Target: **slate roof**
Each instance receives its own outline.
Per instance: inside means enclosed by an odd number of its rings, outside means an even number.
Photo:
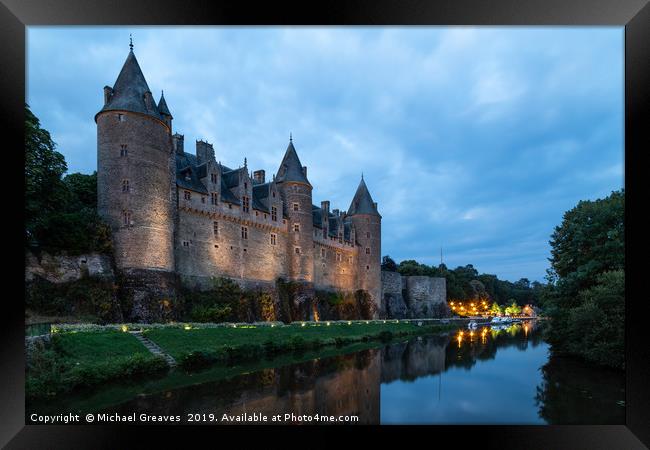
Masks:
[[[328,218],[328,236],[334,237],[338,237],[338,223],[337,216],[330,212]],[[322,230],[322,220],[323,210],[319,207],[315,205],[312,205],[312,211],[313,225],[314,227]],[[344,240],[350,241],[351,221],[345,217],[343,220],[344,236]]]
[[[347,212],[348,215],[361,214],[377,215],[381,217],[376,208],[363,178],[363,176]]]
[[[276,177],[276,182],[292,181],[301,182],[311,185],[303,172],[302,166],[291,139],[279,168]]]
[[[113,93],[109,100],[97,114],[105,111],[120,110],[141,113],[163,121],[159,110],[152,96],[151,106],[148,108],[144,98],[146,92],[151,92],[135,56],[131,49],[113,87]]]
[[[173,117],[170,112],[167,105],[164,97],[164,93],[161,92],[161,97],[158,104],[158,109],[160,114],[163,115],[167,115],[171,117],[173,120]]]

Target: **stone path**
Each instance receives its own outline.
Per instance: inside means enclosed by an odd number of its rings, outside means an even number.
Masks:
[[[141,331],[131,331],[130,333],[144,345],[152,354],[163,357],[171,368],[177,365],[176,360],[170,355],[166,353],[155,343],[143,335]]]

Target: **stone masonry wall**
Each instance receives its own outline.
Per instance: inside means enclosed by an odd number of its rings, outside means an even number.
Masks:
[[[39,258],[30,252],[26,253],[25,270],[25,282],[33,281],[37,276],[53,283],[62,283],[76,281],[86,276],[114,278],[114,273],[110,256],[96,253],[76,256],[56,255],[51,255],[47,253],[42,253]]]
[[[389,318],[428,318],[445,317],[450,315],[446,301],[446,279],[423,276],[409,276],[403,277],[397,272],[382,271],[382,313]]]

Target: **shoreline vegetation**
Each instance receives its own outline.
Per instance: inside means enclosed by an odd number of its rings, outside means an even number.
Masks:
[[[270,359],[288,353],[299,355],[306,352],[323,351],[334,348],[340,349],[356,343],[386,343],[400,337],[440,333],[454,329],[459,325],[450,322],[433,324],[415,320],[411,323],[396,320],[356,321],[323,322],[299,322],[288,325],[276,324],[221,324],[194,326],[183,324],[148,326],[134,323],[135,331],[142,327],[142,334],[176,359],[180,370],[187,372],[197,371],[213,365],[229,366],[262,359]],[[31,400],[49,398],[116,380],[132,379],[163,373],[169,368],[164,359],[151,353],[126,329],[119,325],[105,327],[89,325],[68,325],[53,329],[49,342],[40,341],[31,349],[26,378],[26,397]]]

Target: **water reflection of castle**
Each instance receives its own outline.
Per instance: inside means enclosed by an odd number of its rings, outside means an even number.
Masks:
[[[481,329],[471,336],[467,331],[462,345],[457,345],[458,333],[421,337],[402,342],[392,343],[380,349],[370,349],[350,354],[313,360],[306,362],[235,377],[231,379],[201,384],[153,395],[141,397],[120,406],[117,412],[130,412],[135,411],[169,415],[187,413],[213,414],[220,417],[224,414],[235,416],[255,413],[270,416],[287,413],[298,415],[311,415],[318,414],[328,416],[357,415],[361,424],[380,424],[380,399],[381,385],[398,380],[409,381],[423,377],[441,374],[451,367],[471,367],[479,360],[494,359],[497,347],[528,345],[529,339],[522,339],[521,328],[516,335],[506,330],[481,340]],[[534,345],[540,341],[538,337],[529,341]]]

